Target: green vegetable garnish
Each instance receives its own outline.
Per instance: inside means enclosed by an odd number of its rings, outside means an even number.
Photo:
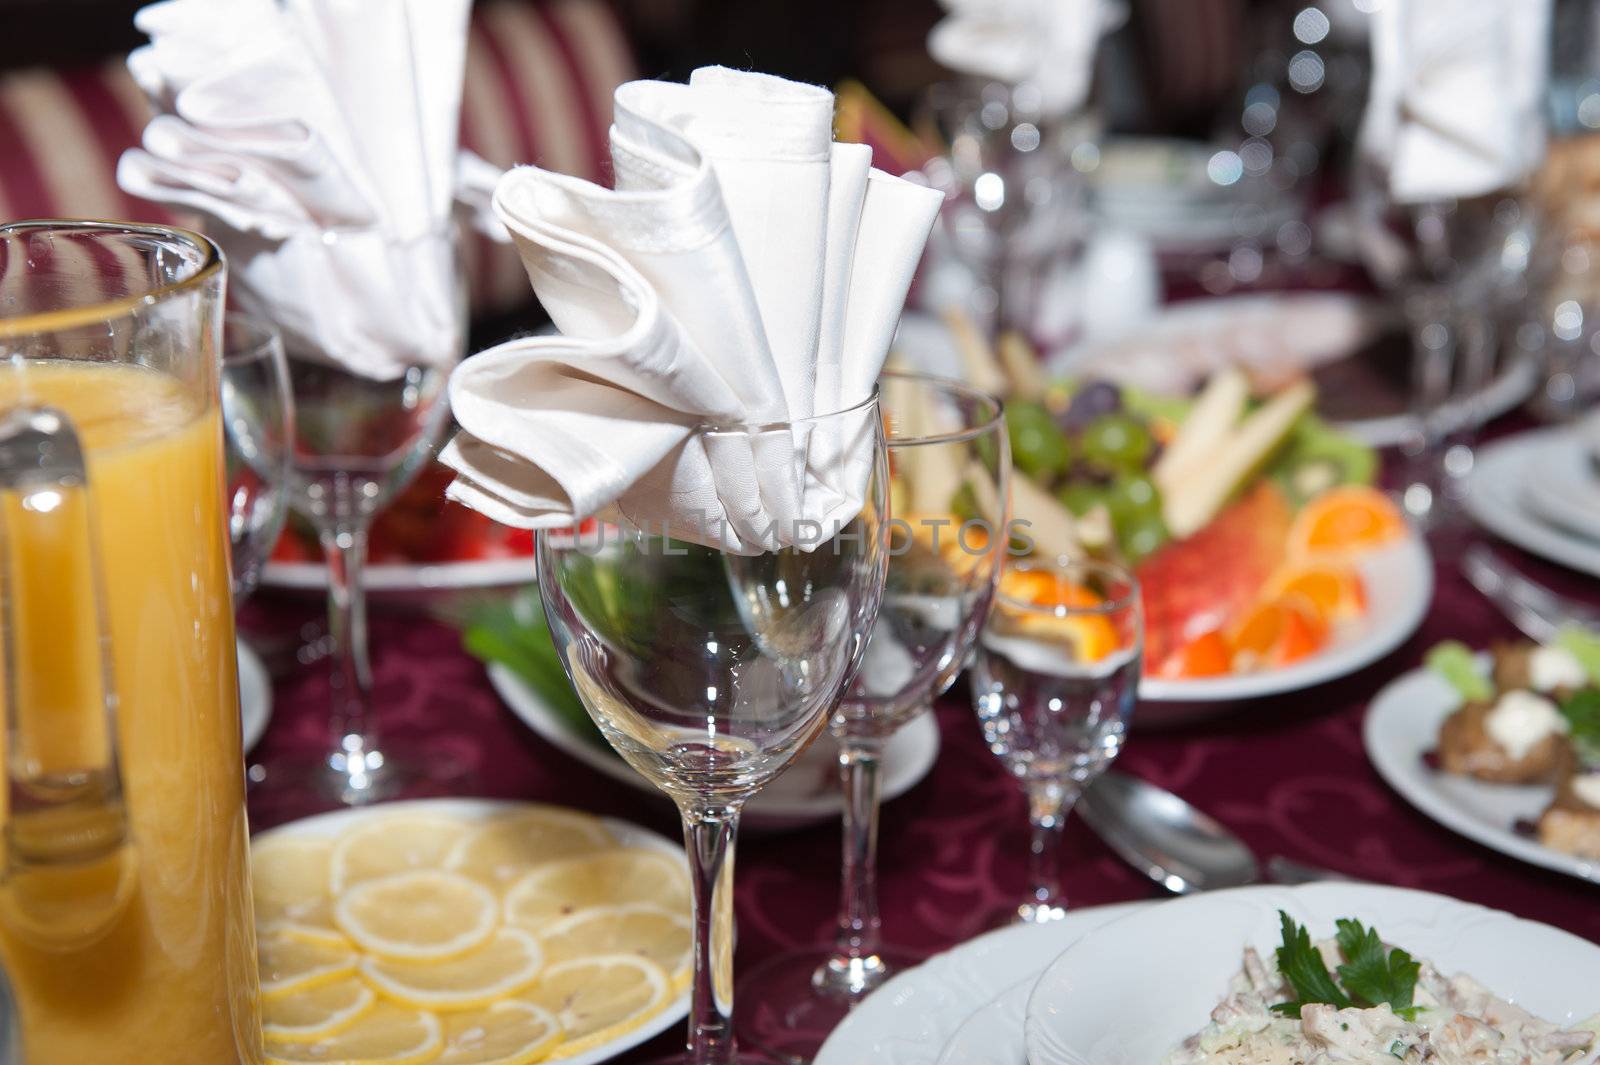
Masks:
[[[1590,688],[1577,691],[1562,703],[1560,710],[1570,726],[1570,737],[1582,761],[1587,765],[1600,765],[1600,690]]]
[[[1412,1003],[1420,966],[1406,951],[1396,948],[1387,952],[1375,930],[1365,927],[1351,918],[1337,921],[1337,941],[1346,962],[1337,969],[1338,977],[1353,1000],[1367,1008],[1387,1002],[1396,1013],[1409,1019],[1417,1011]]]
[[[1576,658],[1588,674],[1592,683],[1600,685],[1600,635],[1582,628],[1570,626],[1561,629],[1555,639],[1555,645],[1566,650]]]
[[[533,690],[574,733],[604,749],[611,750],[573,689],[553,642],[536,589],[520,591],[509,601],[491,601],[475,605],[468,613],[463,631],[463,646],[470,654],[486,663],[499,663],[510,669]]]
[[[1385,1002],[1399,1015],[1412,1020],[1420,1008],[1412,1005],[1420,964],[1402,949],[1386,950],[1376,931],[1350,919],[1338,920],[1336,938],[1344,963],[1337,967],[1337,981],[1307,931],[1281,910],[1282,942],[1276,953],[1279,970],[1295,992],[1296,999],[1272,1006],[1274,1012],[1298,1018],[1304,1005],[1319,1003],[1338,1008],[1373,1008]]]
[[[1456,641],[1445,641],[1432,648],[1425,657],[1425,666],[1442,677],[1468,702],[1487,701],[1494,696],[1494,689],[1489,679],[1481,669],[1473,652],[1465,645]]]
[[[1321,954],[1311,939],[1308,930],[1279,910],[1283,941],[1275,953],[1279,969],[1296,994],[1296,1000],[1275,1004],[1272,1008],[1275,1012],[1298,1018],[1304,1004],[1325,1003],[1346,1009],[1352,1004],[1339,987],[1328,970]]]

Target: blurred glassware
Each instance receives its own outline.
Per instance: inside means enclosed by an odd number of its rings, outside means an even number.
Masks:
[[[540,590],[557,652],[590,716],[624,760],[674,800],[680,809],[694,885],[694,965],[687,1062],[720,1065],[736,1060],[733,1020],[733,850],[743,804],[782,771],[824,728],[860,665],[879,609],[888,561],[888,476],[877,396],[845,411],[789,423],[701,429],[724,448],[748,448],[758,453],[790,448],[796,436],[857,442],[873,451],[861,491],[862,509],[846,523],[818,531],[817,545],[741,556],[604,521],[590,533],[538,531],[536,542]]]
[[[1079,796],[1119,755],[1135,704],[1142,664],[1143,622],[1138,582],[1131,573],[1110,563],[1031,559],[1013,562],[979,643],[971,680],[974,705],[990,749],[1025,789],[1032,831],[1028,893],[1015,912],[1022,922],[1046,922],[1064,917],[1068,905],[1059,880],[1059,852],[1063,826]]]
[[[1529,312],[1517,334],[1518,344],[1537,358],[1540,386],[1530,404],[1535,415],[1546,421],[1569,421],[1586,412],[1600,394],[1600,245],[1578,236],[1568,236],[1552,254],[1532,297],[1527,302]]]
[[[1473,466],[1473,445],[1482,417],[1474,401],[1494,378],[1504,322],[1524,295],[1536,232],[1525,188],[1505,189],[1469,199],[1395,203],[1381,167],[1367,159],[1357,164],[1355,186],[1363,258],[1377,283],[1395,296],[1411,337],[1411,402],[1414,426],[1401,446],[1406,472],[1399,499],[1411,518],[1429,526],[1449,521]],[[1450,417],[1449,407],[1465,407],[1464,417]]]
[[[224,318],[221,392],[225,443],[225,470],[234,606],[255,590],[260,573],[282,531],[287,514],[287,482],[294,437],[293,401],[281,337],[273,325],[263,319],[234,311]]]
[[[285,349],[297,433],[287,477],[289,503],[316,528],[328,568],[329,632],[331,640],[331,731],[328,749],[307,764],[281,756],[251,769],[265,802],[286,801],[303,805],[308,787],[321,800],[354,805],[390,797],[409,787],[458,783],[465,769],[433,747],[382,740],[373,713],[364,576],[368,531],[373,517],[403,489],[432,457],[449,420],[446,386],[452,365],[462,356],[466,334],[465,274],[460,262],[454,227],[415,237],[395,259],[412,264],[429,279],[448,275],[453,291],[440,312],[449,315],[449,350],[431,363],[411,365],[394,380],[377,380],[353,374],[316,353]],[[321,241],[375,243],[370,255],[379,256],[399,246],[393,238],[378,229],[348,229],[313,235]]]
[[[867,994],[915,957],[882,947],[877,889],[877,853],[881,758],[884,742],[949,688],[966,664],[991,606],[1007,542],[1011,452],[1000,400],[959,382],[922,374],[889,372],[879,378],[891,475],[890,559],[884,596],[860,671],[829,725],[837,742],[844,802],[841,892],[833,945],[779,954],[751,973],[740,989],[764,1006],[740,1027],[743,1039],[788,1062],[809,1061],[838,1022]]]
[[[1014,328],[1047,352],[1073,342],[1079,329],[1080,301],[1074,298],[1074,271],[1082,255],[1088,228],[1086,173],[1098,163],[1098,118],[1087,109],[1056,118],[1042,113],[1037,89],[965,78],[932,86],[925,97],[925,115],[949,153],[928,161],[922,173],[946,198],[933,244],[973,271],[978,283],[969,298],[969,310],[991,335]]]

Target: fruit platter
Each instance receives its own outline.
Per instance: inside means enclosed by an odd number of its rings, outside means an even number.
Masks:
[[[1024,342],[1008,336],[992,354],[968,331],[968,374],[1005,394],[1013,465],[1012,518],[1024,525],[1029,551],[1120,560],[1141,581],[1146,637],[1141,696],[1148,700],[1204,704],[1293,691],[1347,674],[1391,651],[1418,626],[1432,595],[1432,565],[1425,548],[1393,503],[1374,484],[1378,458],[1371,448],[1331,428],[1314,413],[1315,386],[1295,379],[1259,395],[1244,372],[1226,368],[1215,373],[1190,397],[1167,397],[1102,380],[1048,381]],[[1002,577],[1002,594],[1029,599],[1024,573]]]

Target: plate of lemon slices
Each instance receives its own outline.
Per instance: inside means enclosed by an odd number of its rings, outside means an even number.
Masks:
[[[691,949],[690,884],[684,856],[673,841],[628,823],[555,806],[467,799],[432,799],[319,815],[264,832],[251,842],[264,1037],[271,1065],[357,1060],[367,1065],[515,1065],[558,1060],[574,1065],[606,1060],[662,1031],[687,1012]]]

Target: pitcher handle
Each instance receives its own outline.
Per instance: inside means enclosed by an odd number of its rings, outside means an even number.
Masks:
[[[0,797],[0,817],[4,826],[0,866],[0,917],[15,934],[44,950],[79,950],[107,932],[132,893],[134,854],[119,765],[115,695],[100,561],[93,536],[92,501],[83,446],[69,418],[55,409],[35,405],[0,412],[0,632],[5,704],[5,792]]]

